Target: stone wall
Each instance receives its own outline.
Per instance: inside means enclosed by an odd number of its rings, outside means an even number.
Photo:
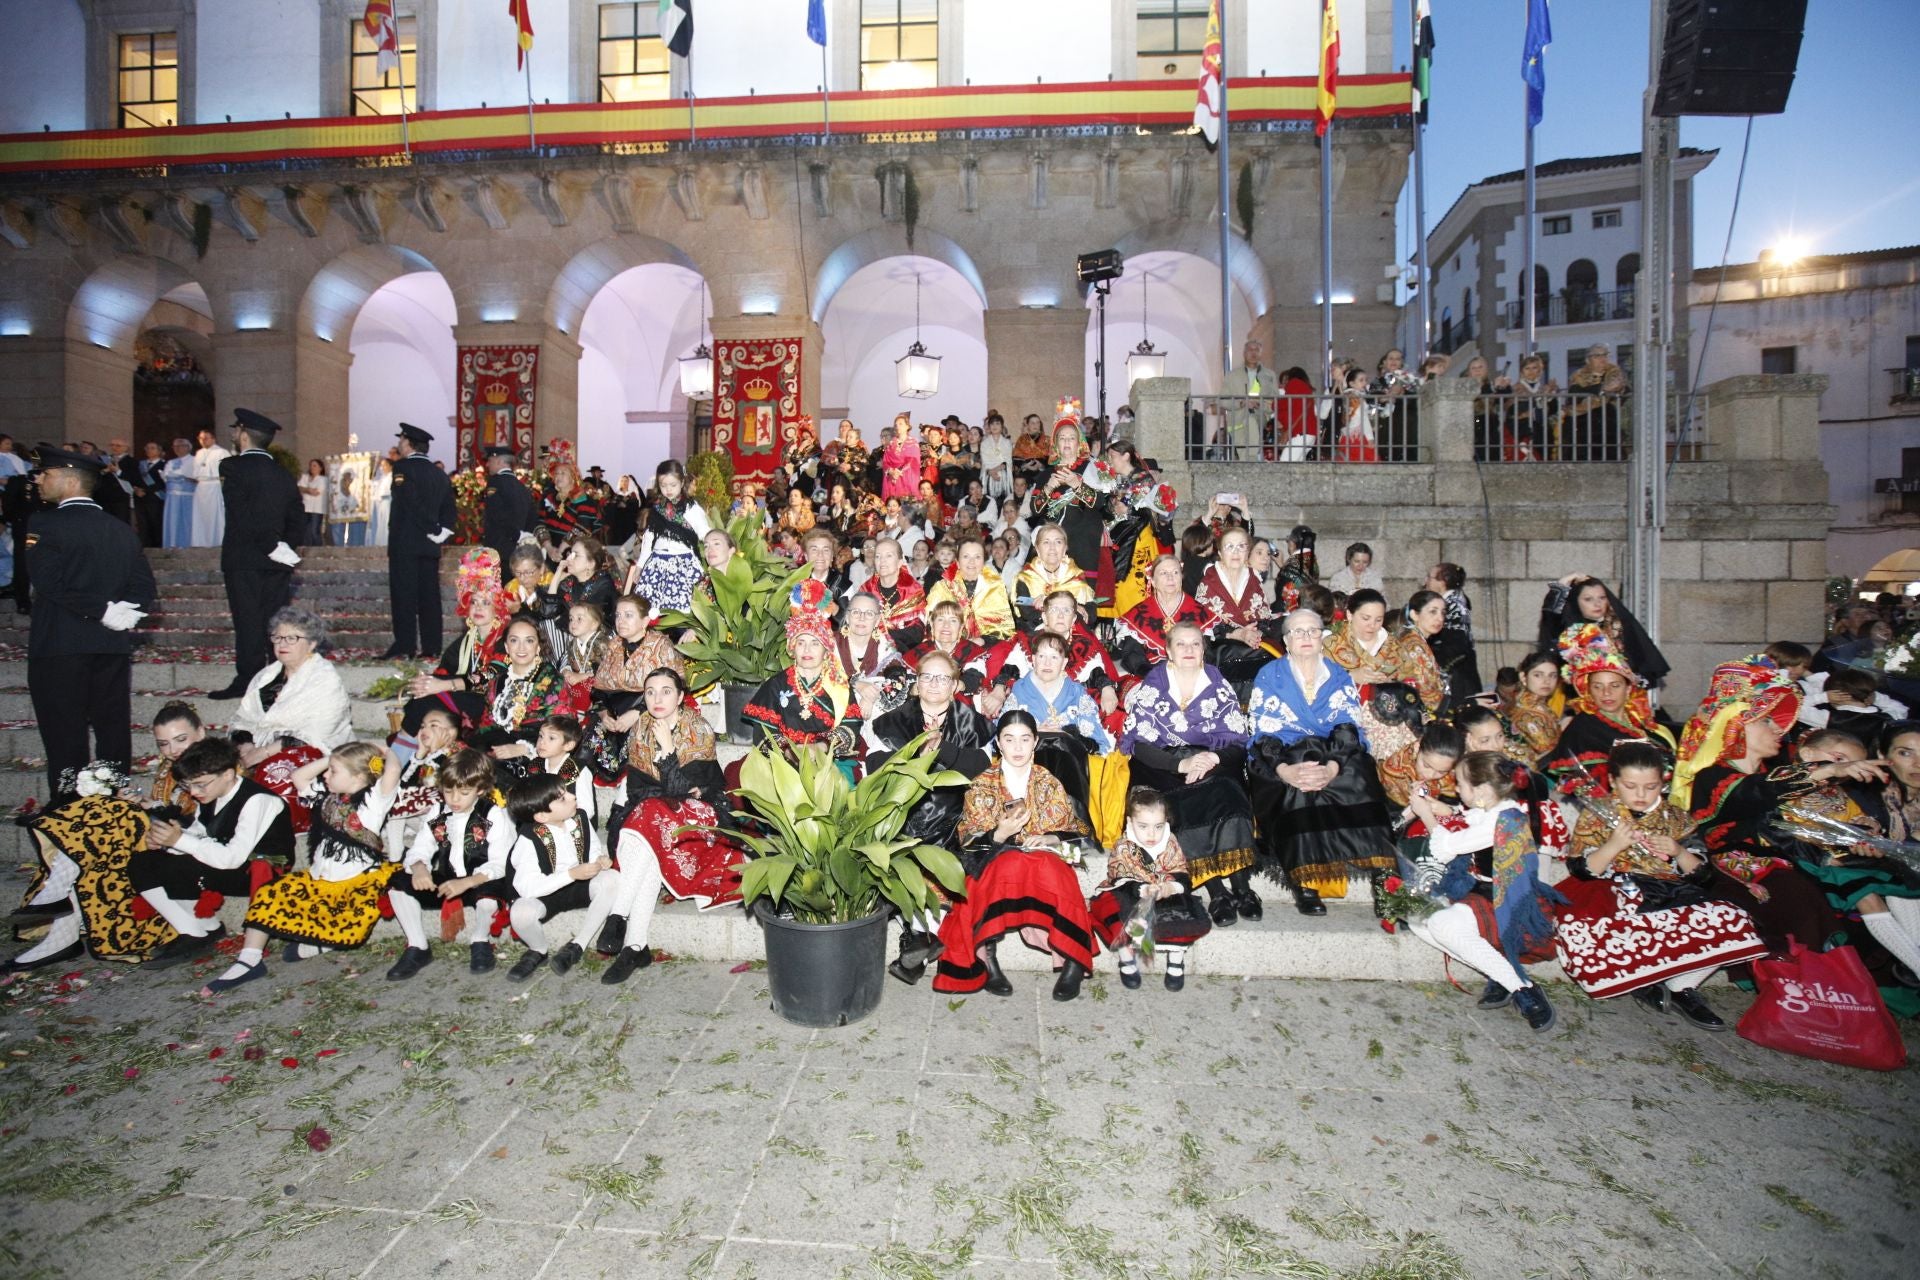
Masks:
[[[1188,463],[1181,457],[1187,381],[1168,377],[1134,384],[1141,451],[1160,460],[1165,478],[1182,494],[1182,522],[1219,491],[1239,491],[1249,498],[1258,532],[1280,539],[1297,522],[1315,528],[1325,573],[1338,568],[1344,547],[1355,540],[1371,544],[1396,604],[1419,588],[1431,563],[1449,560],[1467,569],[1483,678],[1533,649],[1542,598],[1549,583],[1572,572],[1599,576],[1618,588],[1627,562],[1629,476],[1626,463],[1504,464],[1473,461],[1473,392],[1452,379],[1424,387],[1420,399],[1421,433],[1434,461],[1408,465]],[[1657,636],[1674,669],[1662,699],[1682,719],[1702,695],[1712,664],[1782,639],[1816,643],[1822,634],[1826,531],[1832,515],[1819,450],[1817,403],[1825,377],[1734,377],[1706,388],[1708,437],[1704,460],[1675,462],[1670,473]]]

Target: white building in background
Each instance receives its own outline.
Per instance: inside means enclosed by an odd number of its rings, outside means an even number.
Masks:
[[[1536,346],[1547,356],[1550,375],[1564,381],[1594,342],[1607,344],[1622,367],[1631,370],[1634,335],[1634,284],[1640,264],[1639,153],[1554,160],[1536,166]],[[1522,280],[1525,259],[1524,172],[1517,169],[1475,182],[1461,194],[1428,237],[1434,351],[1453,355],[1456,372],[1474,354],[1486,357],[1492,370],[1513,372],[1525,343]],[[1692,262],[1692,179],[1711,163],[1716,152],[1683,147],[1675,167],[1675,276],[1688,280]],[[1418,308],[1410,302],[1403,312],[1402,343],[1412,362],[1423,345],[1417,339]],[[1676,332],[1686,332],[1685,297],[1677,298]]]
[[[1704,267],[1694,272],[1689,290],[1697,381],[1701,386],[1741,374],[1823,374],[1830,380],[1820,402],[1823,457],[1835,513],[1827,544],[1829,573],[1898,587],[1920,578],[1920,564],[1903,564],[1901,553],[1920,548],[1920,245],[1874,251],[1744,263],[1726,268]]]

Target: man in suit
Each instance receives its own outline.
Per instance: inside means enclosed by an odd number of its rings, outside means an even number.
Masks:
[[[220,490],[226,506],[221,548],[221,567],[235,630],[236,678],[227,688],[208,695],[216,699],[239,698],[251,680],[269,662],[268,624],[273,615],[292,601],[292,572],[302,559],[294,549],[303,543],[305,527],[304,507],[294,478],[266,448],[280,429],[276,422],[250,409],[236,408],[234,432],[235,453],[219,461]]]
[[[483,543],[498,552],[503,583],[509,575],[511,554],[522,533],[532,527],[535,507],[534,497],[513,470],[515,455],[511,447],[496,445],[485,449],[485,466],[489,476],[483,499]]]
[[[144,547],[160,547],[162,542],[166,479],[164,474],[166,459],[159,442],[149,441],[144,447],[144,457],[137,460],[129,458],[122,461],[122,474],[133,478],[134,492],[135,526]]]
[[[419,656],[435,660],[441,655],[443,617],[439,576],[440,547],[453,536],[457,513],[450,479],[424,454],[434,438],[428,431],[402,422],[399,433],[398,458],[393,467],[388,553],[394,641],[384,658]]]
[[[1222,396],[1252,398],[1243,403],[1233,405],[1225,411],[1225,442],[1233,450],[1226,460],[1238,462],[1258,462],[1261,458],[1263,426],[1271,406],[1257,402],[1258,397],[1273,397],[1280,389],[1277,378],[1264,364],[1264,345],[1258,339],[1245,342],[1242,362],[1227,375],[1221,390]]]
[[[28,648],[28,688],[46,750],[49,798],[63,795],[63,775],[97,760],[113,763],[124,774],[131,762],[131,632],[156,599],[155,579],[130,525],[109,515],[90,496],[104,469],[97,456],[41,445],[38,490],[51,507],[35,515],[25,548],[35,599]]]

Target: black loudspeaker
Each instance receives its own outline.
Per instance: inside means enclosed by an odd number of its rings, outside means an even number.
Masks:
[[[1784,111],[1795,75],[1808,0],[1670,0],[1654,113],[1658,116],[1778,114]]]

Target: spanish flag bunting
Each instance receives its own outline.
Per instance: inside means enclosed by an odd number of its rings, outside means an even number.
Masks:
[[[1318,65],[1318,117],[1315,124],[1316,135],[1324,136],[1335,115],[1337,100],[1338,63],[1340,52],[1339,25],[1335,0],[1323,0],[1323,8]]]
[[[509,0],[509,13],[516,23],[517,37],[516,69],[524,69],[526,58],[533,45],[534,33],[530,13],[530,0]]]

